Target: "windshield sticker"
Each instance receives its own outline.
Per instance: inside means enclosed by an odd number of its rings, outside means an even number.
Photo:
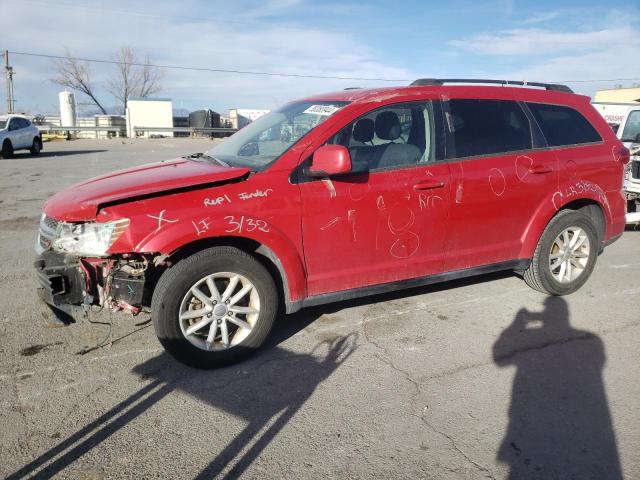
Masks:
[[[303,113],[319,115],[324,116],[330,116],[341,108],[333,105],[312,105],[303,112]]]

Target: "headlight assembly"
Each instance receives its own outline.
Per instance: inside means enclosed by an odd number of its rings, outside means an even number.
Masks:
[[[119,238],[129,225],[129,219],[120,219],[115,221],[103,223],[96,223],[92,222],[82,223],[72,223],[60,222],[57,227],[56,231],[56,235],[52,245],[52,249],[62,252],[83,256],[104,256],[111,245]]]

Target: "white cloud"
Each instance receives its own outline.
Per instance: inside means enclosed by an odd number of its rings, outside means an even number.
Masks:
[[[592,94],[596,89],[611,88],[615,84],[629,84],[633,82],[614,80],[621,78],[640,78],[640,64],[634,60],[640,57],[640,30],[633,20],[638,18],[633,10],[624,15],[615,9],[600,13],[600,22],[581,22],[593,25],[592,30],[579,30],[568,25],[574,25],[577,17],[564,14],[554,19],[555,28],[525,28],[482,33],[465,39],[452,40],[448,43],[467,55],[477,55],[478,59],[491,58],[494,65],[501,65],[493,71],[483,72],[487,76],[518,79],[531,81],[566,82],[577,92]],[[547,20],[542,16],[530,19],[529,23],[539,23]],[[582,12],[580,18],[586,18],[588,13]],[[608,80],[595,82],[589,80]],[[555,12],[550,12],[548,18]]]
[[[606,28],[599,30],[580,32],[560,32],[536,28],[506,30],[495,33],[485,33],[466,39],[453,40],[449,42],[452,46],[476,53],[491,55],[545,55],[570,51],[587,51],[609,45],[624,43],[639,33],[629,25],[624,25],[618,27]]]
[[[234,3],[221,9],[219,18],[172,15],[173,4],[138,3],[135,7],[142,14],[127,14],[127,4],[115,2],[111,7],[46,8],[34,1],[5,2],[0,27],[9,50],[61,54],[67,46],[75,56],[104,59],[112,56],[119,46],[128,44],[149,55],[158,64],[331,76],[404,79],[415,77],[406,70],[380,61],[372,50],[348,34],[329,31],[309,25],[300,27],[294,23],[260,22],[259,17],[276,15],[299,5],[302,0],[273,0],[261,3],[259,9],[247,9],[246,5]],[[384,83],[242,75],[170,69],[166,71],[162,96],[171,96],[175,107],[196,108],[213,107],[223,112],[230,107],[272,107],[297,97],[354,86],[384,85]],[[51,61],[13,55],[12,62],[17,72],[15,83],[19,105],[24,109],[38,105],[55,105],[59,88],[48,81],[53,75]],[[92,63],[95,80],[103,82],[111,67]],[[180,12],[194,12],[187,0],[181,4]],[[30,15],[29,10],[40,9],[39,15]],[[245,8],[248,15],[241,16]],[[224,18],[233,18],[229,23]]]
[[[552,12],[547,12],[535,15],[530,17],[526,19],[521,22],[522,24],[529,25],[543,23],[556,19],[560,16],[560,12],[556,11],[550,11]]]

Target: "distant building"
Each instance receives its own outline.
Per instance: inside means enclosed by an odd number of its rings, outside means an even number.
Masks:
[[[171,99],[165,98],[152,98],[130,97],[127,102],[127,136],[131,138],[138,136],[150,137],[151,135],[158,134],[164,136],[173,136],[173,132],[165,130],[156,132],[150,131],[144,131],[136,134],[135,128],[173,128],[173,112]]]
[[[234,108],[229,110],[229,119],[231,123],[231,127],[238,129],[243,127],[260,117],[270,112],[270,110],[260,109],[242,109]]]
[[[640,102],[640,87],[632,87],[628,88],[621,88],[602,90],[595,92],[594,102],[607,103],[629,103]]]

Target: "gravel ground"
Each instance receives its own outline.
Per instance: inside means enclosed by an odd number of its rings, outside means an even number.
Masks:
[[[94,322],[113,322],[113,345],[78,354],[101,340],[109,330],[105,324],[83,322],[69,327],[53,328],[49,313],[36,301],[33,245],[42,202],[57,190],[82,179],[119,168],[206,149],[210,141],[183,139],[149,140],[87,140],[47,143],[40,158],[21,154],[0,164],[0,477],[26,477],[84,479],[117,478],[208,478],[220,476],[251,478],[431,478],[435,479],[522,478],[640,478],[640,306],[640,231],[629,231],[601,256],[593,276],[584,288],[570,297],[550,299],[527,288],[517,276],[500,274],[305,310],[279,320],[268,347],[247,362],[215,371],[197,371],[179,365],[162,352],[146,316],[101,313],[91,317]]]

